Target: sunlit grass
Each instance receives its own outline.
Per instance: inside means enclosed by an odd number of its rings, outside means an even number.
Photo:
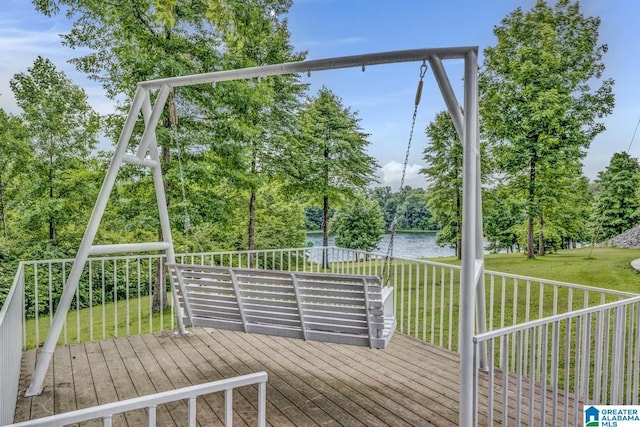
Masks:
[[[640,258],[640,248],[631,249],[613,248],[594,248],[590,256],[591,248],[582,248],[570,250],[564,250],[554,253],[536,257],[529,261],[523,253],[507,254],[485,254],[485,268],[489,270],[573,283],[627,292],[640,293],[640,274],[630,266],[632,260]],[[459,261],[454,258],[449,257],[431,259],[435,261],[450,263],[459,265]]]

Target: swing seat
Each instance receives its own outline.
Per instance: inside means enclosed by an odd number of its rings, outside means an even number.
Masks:
[[[317,273],[276,271],[181,264],[167,264],[187,323],[193,325],[328,342],[366,346],[385,349],[397,325],[394,315],[393,290],[390,286],[382,286],[379,277]]]

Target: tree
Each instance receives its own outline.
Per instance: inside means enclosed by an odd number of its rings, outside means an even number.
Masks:
[[[427,202],[429,210],[440,227],[437,233],[436,240],[439,245],[449,244],[456,248],[456,255],[461,260],[462,253],[462,145],[458,137],[450,117],[447,112],[443,111],[436,115],[436,119],[427,126],[426,132],[431,144],[425,149],[423,158],[427,165],[420,172],[426,176],[429,183],[427,193]]]
[[[336,245],[347,248],[354,249],[361,249],[367,251],[371,251],[375,249],[379,243],[384,233],[384,220],[382,212],[379,206],[375,201],[358,197],[346,207],[338,211],[332,220],[331,225],[332,232],[335,237]]]
[[[0,220],[2,227],[1,232],[1,236],[4,240],[8,239],[10,234],[8,213],[10,206],[19,196],[19,185],[26,173],[33,159],[28,137],[27,130],[20,118],[7,114],[4,110],[0,109]]]
[[[282,157],[289,149],[291,138],[295,128],[295,114],[299,107],[299,98],[303,93],[306,86],[299,83],[297,75],[285,75],[266,78],[219,83],[213,97],[216,103],[226,107],[215,112],[216,128],[213,149],[219,151],[227,164],[231,158],[233,180],[239,186],[249,190],[247,232],[247,249],[251,250],[255,248],[256,231],[255,226],[258,188],[271,180],[283,175],[288,165],[282,162]],[[287,2],[278,1],[264,2],[253,1],[232,3],[235,33],[245,37],[246,43],[238,44],[223,55],[223,62],[228,69],[242,68],[304,60],[304,54],[294,52],[290,43],[286,20],[278,20],[269,5],[277,5],[282,14],[288,9]]]
[[[99,129],[99,118],[89,105],[86,93],[58,70],[51,61],[39,56],[27,73],[17,73],[10,82],[18,105],[23,111],[22,118],[28,128],[38,167],[32,172],[39,178],[34,181],[34,219],[44,218],[48,225],[48,237],[51,243],[56,244],[57,238],[56,230],[59,223],[63,223],[67,218],[66,209],[62,203],[63,197],[60,188],[66,170],[70,168],[74,159],[86,158],[97,142],[97,133]]]
[[[520,198],[514,197],[510,190],[510,188],[500,183],[489,189],[485,190],[482,195],[483,201],[483,230],[488,243],[486,249],[497,252],[505,248],[508,252],[512,252],[520,248],[518,240],[519,230],[526,219],[524,202]]]
[[[305,206],[304,210],[305,216],[305,229],[308,231],[316,231],[321,229],[322,225],[323,211],[321,207],[315,206]]]
[[[413,230],[429,230],[433,228],[433,223],[430,210],[429,210],[425,193],[420,189],[413,189],[402,202],[398,208],[397,219],[397,225],[398,229]]]
[[[604,72],[603,56],[607,50],[607,45],[598,43],[599,18],[583,16],[578,3],[561,0],[552,8],[544,0],[539,0],[531,10],[525,13],[520,7],[507,16],[494,30],[498,44],[484,51],[483,69],[480,75],[481,113],[485,135],[495,144],[496,159],[513,192],[526,200],[527,230],[527,258],[534,258],[534,224],[537,219],[543,236],[544,218],[543,199],[547,206],[559,203],[564,194],[553,190],[558,166],[564,174],[579,174],[580,162],[594,137],[605,129],[598,119],[610,113],[614,104],[613,79],[601,80]],[[590,89],[594,84],[600,84],[596,90]],[[539,249],[544,247],[541,236]]]
[[[322,88],[316,97],[308,99],[300,114],[300,134],[288,161],[290,173],[295,179],[295,188],[305,193],[314,202],[321,202],[323,209],[323,246],[328,246],[329,226],[329,213],[332,202],[338,205],[348,198],[353,198],[357,192],[375,180],[374,173],[378,166],[376,160],[364,152],[369,143],[368,136],[361,128],[356,113],[343,106],[341,100],[326,88]]]
[[[72,30],[62,36],[63,44],[74,49],[79,48],[87,53],[72,60],[77,68],[103,84],[108,96],[114,99],[124,96],[123,113],[126,109],[138,82],[151,79],[216,71],[221,69],[280,62],[279,53],[292,60],[288,52],[280,51],[288,40],[286,21],[282,17],[291,5],[289,0],[255,0],[244,2],[213,0],[177,0],[96,2],[92,0],[35,0],[36,8],[48,16],[66,7],[74,20]],[[245,100],[251,98],[249,107],[257,113],[233,129],[262,138],[275,132],[264,131],[263,122],[251,123],[254,118],[262,120],[263,114],[274,121],[274,115],[268,112],[274,97],[292,97],[281,83],[292,77],[281,79],[266,79],[262,82],[234,82],[225,86],[252,93],[244,99],[236,92],[224,90],[225,85],[204,85],[180,88],[171,95],[168,105],[175,106],[180,118],[179,130],[175,130],[167,107],[157,130],[168,207],[173,226],[182,226],[183,233],[187,235],[186,222],[180,219],[185,204],[170,202],[179,198],[180,186],[171,184],[177,168],[171,157],[179,148],[176,141],[180,140],[182,150],[216,162],[215,166],[237,166],[228,144],[211,144],[224,134],[223,141],[238,141],[232,135],[219,133],[215,126]],[[200,180],[191,184],[209,189],[207,176],[223,177],[230,172],[229,168],[207,168],[210,174],[195,173],[199,166],[187,171]],[[212,230],[206,222],[211,216],[199,214],[190,225],[199,232],[200,239],[204,230]],[[216,205],[228,207],[227,218],[230,211],[228,192],[217,195]],[[154,303],[169,300],[160,296],[164,289],[158,274]],[[113,136],[122,128],[123,116],[111,118]],[[243,151],[243,173],[247,172],[247,151]],[[226,165],[219,158],[231,157]],[[254,189],[261,184],[250,179]],[[255,143],[259,139],[243,139]],[[256,159],[257,168],[263,164]],[[162,240],[160,227],[156,230]],[[190,203],[192,209],[202,211]],[[260,87],[253,91],[255,83]],[[153,206],[145,201],[142,205]]]
[[[637,159],[632,157],[626,152],[613,153],[609,164],[605,170],[598,173],[596,182],[602,187],[595,200],[595,207],[593,212],[592,221],[600,230],[597,236],[599,240],[604,240],[615,236],[637,225],[640,219],[640,199],[638,192],[640,185],[640,165]]]

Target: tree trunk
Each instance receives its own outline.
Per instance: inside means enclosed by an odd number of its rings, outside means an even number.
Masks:
[[[154,282],[153,299],[152,308],[153,312],[160,312],[169,306],[169,304],[164,277],[164,266],[161,262],[157,268]],[[170,149],[167,147],[162,147],[161,158],[161,169],[163,180],[163,185],[165,194],[167,209],[169,209],[170,201],[169,193],[170,183],[166,174],[170,160]],[[161,227],[158,225],[158,241],[164,241]],[[167,121],[163,124],[168,128],[171,124]]]
[[[248,237],[247,247],[249,251],[253,251],[255,248],[255,227],[256,205],[256,200],[257,196],[256,189],[252,187],[250,195],[249,208]],[[250,172],[252,176],[255,176],[257,172],[257,148],[254,143],[253,146],[251,164],[251,168]],[[249,253],[248,256],[248,267],[253,268],[253,254]]]
[[[329,202],[329,198],[326,194],[323,197],[323,247],[329,247],[329,211],[330,207]],[[323,249],[323,268],[328,268],[328,256],[327,249]]]
[[[329,243],[329,211],[330,207],[328,194],[323,194],[323,247],[328,247]],[[325,145],[323,154],[324,158],[324,177],[325,191],[328,191],[329,185],[329,171],[330,151],[328,146],[329,136],[329,130],[327,127],[325,138]],[[328,268],[328,250],[324,248],[322,258],[322,265],[324,269]]]
[[[52,202],[54,198],[53,177],[53,159],[54,158],[50,157],[48,176],[49,184],[49,201]],[[50,242],[54,242],[56,238],[55,219],[52,213],[49,218],[49,238]]]
[[[545,255],[545,249],[544,228],[544,223],[543,214],[541,210],[539,217],[539,228],[538,249],[538,255]]]
[[[534,151],[530,162],[529,191],[528,223],[527,232],[527,259],[534,259],[534,223],[533,212],[532,212],[535,201],[535,190],[536,168],[537,155]]]
[[[249,211],[248,234],[248,250],[252,252],[255,248],[255,225],[256,203],[256,191],[252,189],[251,191],[249,205]],[[249,269],[253,267],[253,257],[249,254],[248,264]]]
[[[0,220],[2,221],[2,225],[3,237],[6,238],[7,236],[7,220],[4,199],[4,184],[0,176]]]

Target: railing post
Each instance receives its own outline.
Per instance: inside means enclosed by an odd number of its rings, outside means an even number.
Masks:
[[[481,223],[477,224],[478,214],[477,205],[481,203],[477,182],[478,178],[479,156],[478,117],[477,60],[477,51],[469,50],[465,55],[464,100],[464,134],[461,138],[463,142],[463,209],[462,262],[460,302],[460,336],[459,340],[460,362],[460,389],[459,426],[464,427],[471,427],[473,423],[473,408],[474,346],[473,342],[477,285],[476,278],[483,269],[482,252],[477,253],[477,227],[482,227]]]
[[[612,356],[611,379],[610,404],[615,405],[623,403],[624,375],[625,340],[624,342],[626,324],[625,320],[626,306],[615,307],[614,320],[613,343]]]

